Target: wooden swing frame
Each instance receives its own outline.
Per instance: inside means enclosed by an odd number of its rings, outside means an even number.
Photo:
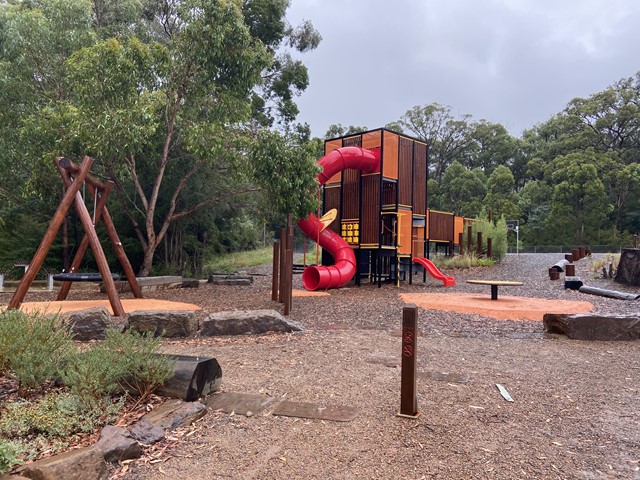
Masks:
[[[74,274],[80,266],[86,250],[90,246],[113,311],[115,316],[124,316],[125,312],[116,288],[114,280],[94,226],[102,220],[117,257],[123,269],[132,292],[135,298],[142,298],[142,294],[133,270],[124,250],[106,206],[108,196],[115,184],[110,179],[105,185],[89,173],[94,160],[86,155],[79,166],[63,156],[55,159],[55,164],[61,176],[65,189],[65,193],[26,271],[9,304],[8,309],[18,309],[23,301],[32,283],[40,269],[64,219],[73,203],[85,233],[73,259],[69,273]],[[94,213],[92,218],[84,202],[80,189],[84,182],[94,200]],[[71,287],[72,281],[64,281],[58,294],[57,301],[65,300]]]

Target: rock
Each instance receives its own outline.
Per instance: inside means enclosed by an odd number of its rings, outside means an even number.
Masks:
[[[564,259],[563,259],[559,261],[550,268],[552,268],[559,272],[563,272],[567,264],[569,263],[568,260]]]
[[[172,311],[158,310],[156,311],[136,311],[129,314],[128,320],[129,328],[138,332],[152,332],[155,337],[160,336],[168,338],[183,337],[187,337],[193,335],[197,330],[198,326],[198,322],[194,312],[190,311]]]
[[[68,313],[62,315],[63,322],[69,325],[73,333],[73,339],[78,341],[101,340],[106,337],[106,331],[112,323],[112,318],[108,311],[105,307],[96,307]]]
[[[118,427],[107,425],[101,431],[99,440],[96,445],[103,453],[105,461],[112,463],[116,463],[123,460],[138,458],[142,455],[142,449],[138,443],[131,435],[128,431]]]
[[[190,278],[183,278],[182,281],[182,288],[199,288],[200,284],[199,280],[198,279]]]
[[[157,394],[187,401],[194,401],[201,397],[206,396],[218,390],[222,379],[222,370],[217,360],[211,357],[201,357],[182,355],[166,355],[173,361],[174,367],[173,376],[163,385],[157,390]]]
[[[228,311],[209,314],[203,321],[201,327],[200,334],[204,336],[258,334],[269,332],[284,332],[301,331],[305,328],[298,323],[288,320],[275,310],[252,310],[250,311]]]
[[[614,281],[622,284],[638,286],[640,285],[640,249],[631,248],[627,248],[622,250]]]
[[[108,478],[107,465],[103,457],[102,451],[97,446],[93,446],[84,448],[73,450],[25,465],[18,470],[19,474],[33,480],[104,480]]]
[[[565,276],[565,280],[564,287],[566,289],[579,290],[583,285],[583,283],[580,277],[574,276]]]
[[[214,274],[209,276],[208,282],[217,285],[233,285],[248,286],[253,283],[253,277],[249,275],[244,275],[234,274],[224,275]]]
[[[621,340],[636,340],[640,339],[640,317],[636,316],[608,316],[589,314],[545,314],[543,318],[544,327],[547,332],[562,334],[572,339],[583,340],[602,340],[606,341]]]
[[[130,427],[129,431],[132,437],[144,445],[150,445],[164,439],[165,435],[164,430],[159,426],[148,421],[143,418]]]
[[[205,415],[207,411],[206,407],[202,404],[198,402],[185,402],[181,400],[168,400],[144,416],[143,419],[164,429],[172,429],[187,426]]]

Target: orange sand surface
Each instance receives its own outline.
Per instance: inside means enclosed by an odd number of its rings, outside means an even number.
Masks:
[[[94,307],[105,307],[112,314],[114,314],[108,299],[103,300],[67,301],[37,302],[26,302],[21,305],[20,310],[27,313],[33,312],[48,313],[62,313],[87,309]],[[153,310],[196,311],[201,309],[199,306],[191,304],[171,301],[152,299],[122,299],[121,302],[126,313],[130,313],[134,311]]]
[[[295,297],[316,296],[330,296],[329,292],[323,291],[311,291],[300,289],[293,289],[292,292],[292,296]]]
[[[449,294],[445,293],[407,293],[399,295],[404,303],[412,303],[421,308],[454,312],[476,314],[506,320],[524,319],[531,320],[542,320],[545,313],[565,313],[570,314],[590,312],[594,306],[590,303],[585,301],[550,300],[534,298],[499,295],[498,300],[491,300],[490,295],[485,295],[462,293]]]

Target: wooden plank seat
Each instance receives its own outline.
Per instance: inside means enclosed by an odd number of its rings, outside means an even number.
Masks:
[[[487,280],[467,280],[467,283],[472,284],[487,285],[491,285],[491,300],[498,300],[498,286],[522,286],[524,282],[514,281]]]
[[[74,273],[62,273],[53,275],[53,280],[57,281],[72,282],[102,282],[102,275],[99,273],[88,273],[76,272]],[[112,273],[111,275],[114,281],[119,280],[120,276]]]

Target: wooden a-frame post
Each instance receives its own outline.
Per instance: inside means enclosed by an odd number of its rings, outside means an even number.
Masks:
[[[115,316],[124,316],[125,312],[119,297],[103,250],[95,230],[95,224],[100,218],[104,222],[110,239],[126,274],[135,297],[142,298],[141,292],[130,264],[123,249],[112,221],[106,208],[107,195],[113,187],[112,182],[106,186],[88,174],[94,160],[86,155],[79,167],[67,159],[60,157],[56,158],[55,162],[63,180],[66,191],[29,266],[9,304],[8,309],[17,309],[24,299],[29,288],[42,265],[60,227],[73,202],[85,233],[80,247],[72,263],[72,272],[79,267],[86,249],[90,245]],[[79,190],[85,181],[96,201],[96,210],[92,220]],[[71,282],[65,282],[58,296],[59,301],[66,298]],[[72,180],[70,173],[76,175]]]

